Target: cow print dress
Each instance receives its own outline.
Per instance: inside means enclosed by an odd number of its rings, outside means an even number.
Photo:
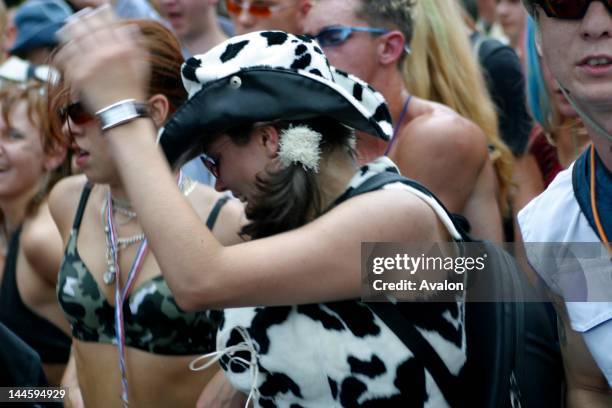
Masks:
[[[217,336],[217,352],[222,355],[220,362],[227,377],[235,388],[251,396],[256,407],[264,407],[443,407],[448,405],[432,376],[406,345],[363,303],[355,300],[318,304],[276,307],[257,307],[226,309]],[[463,299],[448,303],[397,303],[396,306],[440,356],[452,375],[458,376],[466,360]],[[348,188],[354,188],[378,172],[396,168],[390,160],[383,157],[361,168],[351,181]],[[395,183],[383,188],[410,189],[403,184]],[[433,209],[442,216],[438,207]]]

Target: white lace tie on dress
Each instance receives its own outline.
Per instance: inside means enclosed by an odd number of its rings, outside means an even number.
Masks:
[[[208,368],[225,356],[229,358],[228,366],[233,362],[237,362],[249,368],[251,379],[251,386],[245,406],[245,408],[249,406],[251,399],[259,399],[260,395],[257,385],[258,381],[259,373],[257,353],[252,340],[246,329],[242,327],[235,328],[244,341],[217,351],[200,356],[190,362],[189,367],[192,371],[200,371]],[[237,352],[248,351],[250,354],[250,361],[235,355]],[[197,364],[202,361],[206,361],[201,366]]]

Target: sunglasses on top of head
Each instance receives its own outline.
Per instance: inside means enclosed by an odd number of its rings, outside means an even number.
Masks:
[[[288,8],[292,6],[288,5],[283,5],[271,3],[260,0],[255,0],[251,1],[247,0],[226,0],[225,2],[228,13],[233,14],[240,14],[244,9],[251,15],[257,17],[268,17],[275,13]]]
[[[612,13],[612,0],[534,0],[532,4],[540,6],[547,16],[553,18],[573,20],[582,19],[586,13],[590,5],[594,1],[601,1],[606,6],[608,13]]]
[[[80,102],[74,102],[65,107],[60,109],[58,113],[63,123],[65,123],[69,117],[73,123],[77,125],[82,125],[90,122],[96,119],[92,114],[90,114]]]
[[[316,40],[321,47],[331,47],[341,45],[349,39],[354,32],[364,32],[381,35],[387,34],[390,30],[384,28],[358,27],[337,25],[333,26],[325,27],[316,34],[309,36]],[[410,54],[410,49],[408,45],[404,45],[404,49],[407,54]]]

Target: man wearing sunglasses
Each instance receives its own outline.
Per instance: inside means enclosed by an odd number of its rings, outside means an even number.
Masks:
[[[581,278],[588,290],[586,300],[590,300],[591,291],[595,288],[608,296],[597,301],[574,301],[567,295],[572,293],[570,285],[555,285],[559,277],[554,275],[557,270],[544,269],[535,254],[528,255],[530,263],[551,292],[559,318],[559,334],[567,380],[567,406],[572,407],[612,407],[612,269],[606,255],[612,256],[610,241],[612,237],[612,2],[585,0],[522,0],[537,23],[539,40],[545,61],[568,99],[580,115],[587,129],[592,145],[575,162],[570,168],[560,173],[546,191],[531,202],[518,215],[524,242],[584,242],[601,243],[604,256],[604,265],[600,270],[589,267]],[[579,281],[574,278],[572,284]]]
[[[238,35],[260,30],[280,30],[295,34],[300,34],[303,30],[302,24],[305,16],[308,12],[312,5],[313,0],[225,0],[225,5],[229,15],[234,23],[235,34]]]
[[[389,106],[395,130],[393,140],[389,144],[358,136],[357,147],[361,162],[365,162],[386,153],[396,162],[403,174],[419,181],[435,193],[452,212],[463,214],[467,217],[476,236],[483,237],[496,241],[502,241],[501,215],[497,203],[494,171],[489,160],[485,135],[476,125],[445,106],[411,96],[406,87],[401,69],[403,61],[409,53],[409,45],[412,34],[411,0],[318,0],[306,16],[304,25],[307,33],[317,40],[333,66],[362,78],[383,94]]]

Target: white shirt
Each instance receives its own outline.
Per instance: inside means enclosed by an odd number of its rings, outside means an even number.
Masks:
[[[544,192],[529,203],[518,215],[518,221],[522,234],[529,263],[553,291],[564,298],[571,325],[575,331],[581,332],[587,346],[612,388],[612,302],[606,300],[612,299],[612,262],[608,256],[607,248],[601,244],[601,257],[597,260],[575,257],[571,259],[572,263],[556,261],[556,265],[566,271],[552,270],[550,255],[545,253],[543,244],[533,243],[559,243],[600,242],[599,238],[582,212],[575,198],[572,182],[572,166],[560,173]],[[584,301],[578,302],[574,301],[576,294],[575,281],[584,285]],[[573,275],[568,273],[567,269],[572,267],[576,268]]]

